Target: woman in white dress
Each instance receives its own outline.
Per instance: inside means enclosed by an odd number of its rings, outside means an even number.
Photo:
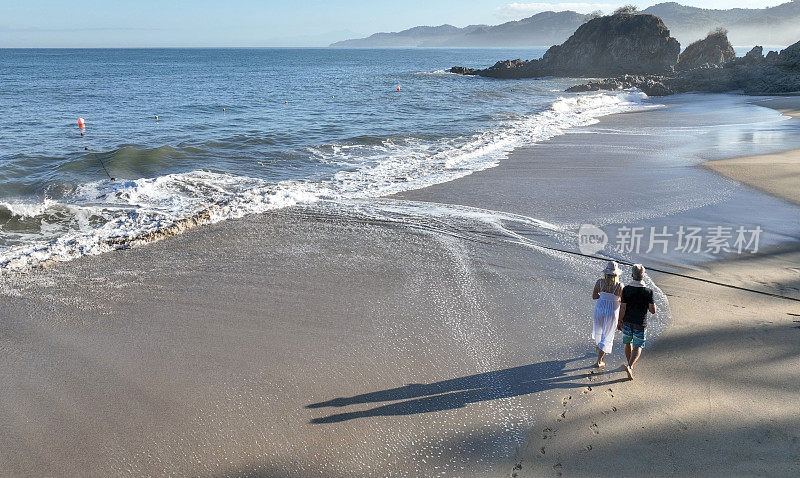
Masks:
[[[617,328],[620,305],[620,298],[622,294],[623,286],[618,279],[621,272],[616,262],[610,260],[603,272],[603,277],[596,282],[592,295],[595,300],[592,335],[597,347],[598,357],[595,367],[601,367],[605,365],[603,359],[605,355],[611,353],[615,332]]]

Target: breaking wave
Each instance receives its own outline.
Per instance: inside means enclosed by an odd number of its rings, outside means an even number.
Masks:
[[[62,261],[150,242],[201,225],[299,204],[378,197],[449,181],[495,166],[514,148],[543,141],[562,134],[570,128],[594,123],[601,116],[645,107],[645,94],[634,91],[613,93],[589,94],[559,98],[543,111],[531,115],[509,118],[498,129],[480,132],[466,137],[441,138],[419,137],[353,138],[349,141],[307,148],[308,159],[327,166],[316,176],[275,182],[246,176],[203,170],[124,181],[99,181],[77,185],[72,192],[57,200],[47,199],[40,204],[0,202],[0,219],[21,224],[10,237],[10,246],[0,252],[1,272],[26,270],[50,261]],[[165,145],[142,153],[129,148],[113,153],[131,162],[153,153],[164,159],[185,154]],[[26,221],[31,222],[30,231],[23,227]]]

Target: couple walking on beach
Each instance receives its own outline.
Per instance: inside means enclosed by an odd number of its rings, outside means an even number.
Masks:
[[[645,269],[640,263],[632,266],[632,281],[624,286],[619,279],[621,272],[616,262],[610,260],[603,272],[603,277],[596,282],[592,295],[595,300],[592,337],[596,343],[598,355],[596,367],[603,367],[605,364],[603,360],[604,356],[611,353],[616,329],[622,331],[627,361],[624,367],[629,379],[633,379],[633,367],[642,354],[646,339],[647,313],[656,313],[652,289],[644,285]]]

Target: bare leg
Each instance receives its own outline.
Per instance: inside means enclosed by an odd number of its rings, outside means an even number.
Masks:
[[[632,352],[632,348],[631,344],[625,344],[625,353],[628,363],[630,363],[631,356]]]
[[[642,348],[640,347],[633,347],[632,352],[628,362],[630,367],[633,368],[634,364],[637,362],[640,357],[642,352]]]
[[[598,347],[597,348],[598,356],[596,366],[599,367],[605,365],[603,361],[604,355],[605,357],[605,352],[603,351]]]

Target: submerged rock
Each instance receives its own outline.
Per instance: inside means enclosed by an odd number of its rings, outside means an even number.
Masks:
[[[464,67],[453,67],[448,71],[451,73],[459,74],[464,75],[475,75],[477,71],[478,70],[470,68]]]
[[[579,27],[565,43],[550,47],[540,60],[510,60],[499,62],[486,70],[474,70],[462,67],[454,67],[450,71],[456,73],[464,71],[482,76],[500,78],[527,78],[549,76],[587,77],[610,76],[626,74],[661,74],[671,72],[680,52],[679,42],[670,36],[669,31],[660,19],[652,15],[615,14],[590,20]]]

